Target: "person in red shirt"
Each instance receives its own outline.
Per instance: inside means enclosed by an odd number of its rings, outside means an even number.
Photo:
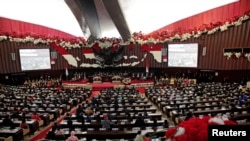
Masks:
[[[22,119],[22,122],[20,123],[20,127],[24,129],[27,129],[28,128],[28,124],[27,124],[25,119]]]
[[[35,111],[31,117],[31,119],[34,119],[40,121],[41,119],[39,115],[38,115]]]

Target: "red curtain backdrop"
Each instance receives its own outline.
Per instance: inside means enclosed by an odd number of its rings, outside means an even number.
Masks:
[[[20,35],[21,34],[25,36],[32,35],[33,37],[35,36],[47,38],[56,38],[71,39],[76,38],[76,36],[54,29],[39,25],[25,22],[16,20],[8,19],[9,18],[0,17],[0,33],[3,32],[3,33],[12,34]]]
[[[225,6],[219,7],[191,17],[187,18],[166,26],[152,33],[163,32],[161,31],[166,31],[169,33],[171,33],[178,30],[178,29],[182,32],[189,31],[190,29],[199,28],[203,25],[212,23],[229,21],[234,18],[240,16],[245,15],[243,14],[250,10],[250,1],[248,0],[240,0],[238,1],[233,3]],[[2,33],[7,33],[2,35],[14,34],[12,33],[14,33],[18,35],[30,35],[34,37],[38,36],[47,39],[45,38],[56,39],[60,39],[72,41],[71,39],[77,38],[76,37],[67,33],[54,29],[46,27],[39,25],[28,23],[20,21],[8,19],[6,18],[0,17],[0,35],[2,31]],[[186,11],[181,11],[184,12]]]
[[[249,4],[250,6],[250,1],[248,0],[239,0],[239,1],[232,3],[228,5],[223,6],[204,12],[200,14],[195,15],[179,21],[166,26],[161,28],[158,30],[153,32],[153,33],[166,31],[169,33],[176,31],[178,29],[182,29],[182,31],[188,31],[189,29],[193,29],[196,27],[197,29],[203,25],[204,24],[208,24],[216,22],[223,22],[227,21],[232,18],[244,15],[244,13],[250,10]],[[186,11],[181,11],[184,12]]]

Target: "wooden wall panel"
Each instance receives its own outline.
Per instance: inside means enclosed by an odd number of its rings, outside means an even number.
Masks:
[[[198,69],[203,70],[250,70],[250,62],[243,55],[238,59],[234,57],[228,60],[223,55],[223,50],[226,48],[250,48],[250,20],[249,20],[236,27],[231,27],[227,30],[222,32],[217,32],[211,35],[205,34],[198,38],[192,38],[181,43],[188,43],[195,42],[199,43],[199,54]],[[19,55],[18,48],[49,48],[53,51],[56,51],[48,45],[44,44],[39,44],[35,45],[31,43],[21,43],[5,41],[0,41],[0,74],[13,73],[21,73]],[[147,52],[147,57],[149,64],[150,69],[156,68],[166,70],[175,70],[177,69],[167,67],[167,63],[159,63],[155,60],[153,55]],[[68,50],[74,57],[78,57],[81,61],[78,61],[78,67],[82,62],[92,64],[96,63],[94,59],[87,59],[83,56],[82,52],[82,48],[73,48]],[[145,53],[141,49],[139,44],[135,44],[132,49],[126,46],[124,50],[124,55],[129,56],[133,55],[138,56],[139,59],[142,59]],[[58,53],[55,63],[52,67],[51,71],[64,70],[67,63],[65,59]],[[129,66],[129,67],[145,69],[145,61],[135,66]],[[14,61],[11,60],[11,53],[16,53],[16,60]],[[202,57],[202,48],[206,46],[206,55]],[[68,68],[71,69],[85,69],[81,67],[76,68],[69,65]],[[137,59],[132,59],[130,60],[124,60],[125,63],[133,62]],[[180,41],[174,41],[170,43],[180,43]],[[168,42],[163,45],[167,47]]]

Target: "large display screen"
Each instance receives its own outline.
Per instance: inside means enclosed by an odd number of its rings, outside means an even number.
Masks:
[[[46,49],[19,49],[19,54],[20,58],[21,68],[22,71],[35,70],[40,70],[51,69],[50,53],[50,49],[48,48],[44,48]]]
[[[168,67],[191,67],[193,68],[198,67],[198,43],[187,43],[183,44],[169,44],[168,47]]]

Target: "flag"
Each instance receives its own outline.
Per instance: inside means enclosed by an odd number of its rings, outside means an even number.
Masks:
[[[162,62],[162,56],[161,58],[162,54],[162,44],[144,44],[140,46],[142,50],[142,51],[151,53],[156,61],[160,63]]]
[[[51,64],[55,64],[55,59],[53,58],[51,58]]]
[[[163,62],[167,62],[168,58],[167,60],[167,56],[163,56]]]
[[[67,77],[69,74],[68,69],[68,65],[66,65],[65,68],[65,76]]]
[[[86,59],[95,59],[95,55],[93,49],[91,48],[84,48],[83,47],[82,52]]]
[[[57,43],[52,42],[51,44],[50,42],[50,46],[56,50],[59,54],[63,56],[66,61],[67,59],[67,62],[71,65],[75,67],[78,67],[77,61],[75,57],[71,54],[66,49],[61,46],[56,44]]]
[[[164,47],[162,49],[162,60],[163,62],[167,62],[167,49],[168,48]]]
[[[149,62],[147,58],[145,63],[146,69],[146,73],[150,72],[149,71]]]

